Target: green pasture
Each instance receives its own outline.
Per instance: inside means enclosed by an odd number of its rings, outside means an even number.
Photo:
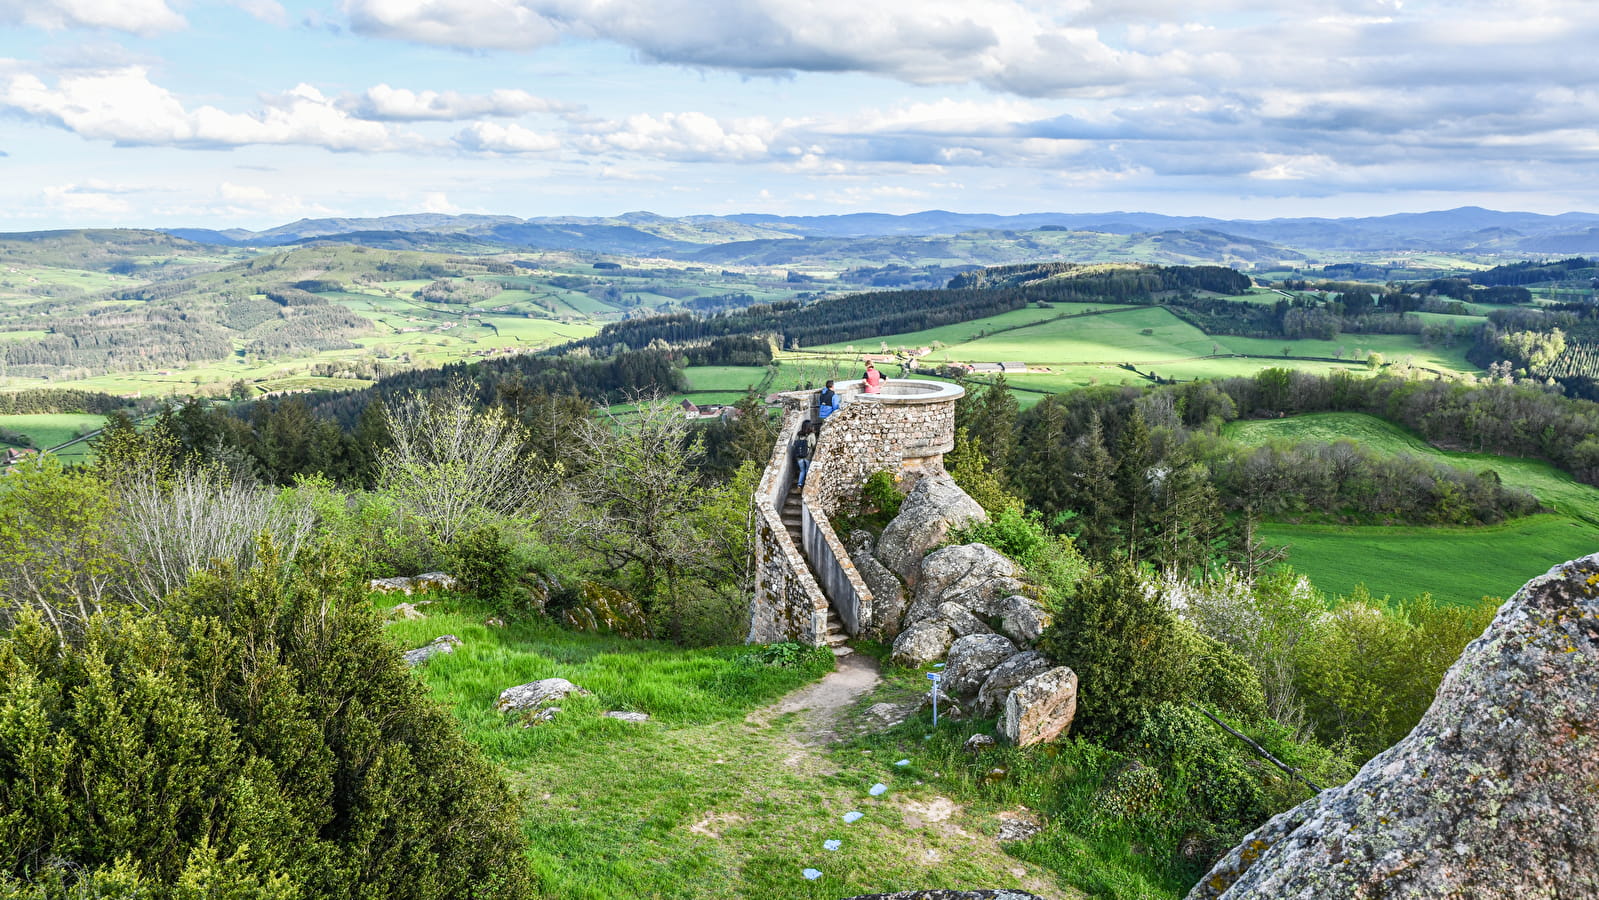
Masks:
[[[103,425],[105,416],[95,414],[66,413],[26,414],[0,415],[0,426],[28,436],[38,449],[47,449],[69,441],[85,432],[96,430]]]
[[[1293,525],[1262,523],[1258,536],[1272,545],[1288,546],[1288,562],[1328,595],[1348,595],[1361,584],[1373,595],[1407,599],[1427,592],[1441,602],[1470,605],[1482,602],[1485,597],[1505,599],[1525,582],[1561,562],[1599,551],[1599,530],[1591,524],[1560,515],[1537,515],[1498,525],[1471,528]]]
[[[762,367],[728,366],[689,366],[684,371],[690,391],[733,391],[744,392],[758,387],[766,375],[766,369]]]
[[[1217,336],[1213,339],[1223,347],[1223,351],[1271,357],[1282,357],[1283,347],[1289,347],[1293,356],[1344,358],[1360,362],[1368,352],[1380,353],[1386,362],[1396,362],[1408,357],[1420,366],[1456,372],[1476,374],[1480,370],[1464,358],[1470,342],[1458,339],[1453,348],[1438,346],[1424,347],[1416,335],[1343,334],[1336,340],[1249,338],[1232,336]]]
[[[1378,418],[1358,413],[1319,413],[1272,420],[1251,420],[1228,423],[1223,434],[1244,445],[1257,446],[1274,441],[1290,443],[1320,442],[1329,443],[1346,438],[1373,450],[1391,453],[1405,453],[1437,460],[1469,472],[1496,471],[1505,485],[1524,489],[1535,495],[1543,504],[1564,515],[1585,521],[1599,528],[1599,488],[1577,482],[1569,475],[1544,461],[1482,453],[1440,451],[1409,430]]]

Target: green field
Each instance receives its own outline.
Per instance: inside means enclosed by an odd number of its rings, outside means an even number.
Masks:
[[[1471,528],[1416,527],[1362,527],[1261,524],[1258,535],[1270,544],[1289,546],[1289,564],[1327,594],[1347,595],[1359,584],[1375,595],[1402,599],[1428,593],[1441,602],[1476,605],[1484,597],[1506,598],[1528,580],[1558,563],[1599,551],[1599,530],[1585,523],[1558,515],[1537,515],[1494,526]]]
[[[1463,357],[1463,349],[1423,348],[1417,338],[1407,335],[1347,335],[1339,341],[1253,339],[1205,333],[1161,307],[1115,307],[1104,304],[1057,304],[1049,310],[1030,308],[930,330],[883,337],[877,340],[812,348],[821,352],[878,352],[884,342],[890,347],[936,346],[928,362],[1023,362],[1048,371],[1006,376],[1011,383],[1057,392],[1089,384],[1136,382],[1144,379],[1121,365],[1179,380],[1249,376],[1265,368],[1286,366],[1319,373],[1361,367],[1356,351],[1381,353],[1390,362],[1408,358],[1418,365],[1453,371],[1476,371]],[[1342,355],[1349,363],[1297,358],[1312,357],[1335,358]],[[1100,311],[1094,315],[1075,315],[1090,309]]]
[[[690,366],[683,371],[688,382],[688,390],[693,392],[712,391],[733,391],[742,394],[751,389],[758,389],[767,372],[766,367],[720,366]]]
[[[1230,422],[1224,434],[1250,447],[1276,441],[1290,443],[1352,440],[1373,450],[1427,457],[1473,473],[1492,468],[1506,485],[1528,490],[1559,515],[1538,515],[1503,524],[1476,528],[1292,525],[1266,522],[1259,530],[1269,543],[1290,545],[1289,562],[1325,592],[1345,594],[1361,583],[1374,594],[1408,598],[1426,592],[1451,603],[1476,603],[1484,595],[1503,598],[1533,576],[1558,563],[1599,550],[1599,488],[1575,482],[1569,475],[1540,460],[1438,450],[1405,428],[1359,413],[1320,413],[1275,420]]]
[[[1375,417],[1357,413],[1319,413],[1274,420],[1249,420],[1230,423],[1224,430],[1224,435],[1247,446],[1258,446],[1274,441],[1291,443],[1314,442],[1331,443],[1341,439],[1350,439],[1367,448],[1388,453],[1406,453],[1440,461],[1469,472],[1479,472],[1490,468],[1497,472],[1505,485],[1521,488],[1533,493],[1543,504],[1561,513],[1599,527],[1599,487],[1578,483],[1566,473],[1543,461],[1481,453],[1450,452],[1437,449],[1409,430]]]

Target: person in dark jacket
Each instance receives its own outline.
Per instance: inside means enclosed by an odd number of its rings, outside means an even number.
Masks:
[[[813,448],[815,428],[812,422],[808,420],[803,422],[796,438],[793,442],[791,448],[791,453],[798,469],[797,486],[801,487],[805,484]]]

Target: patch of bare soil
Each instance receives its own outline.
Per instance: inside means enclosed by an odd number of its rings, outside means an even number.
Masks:
[[[801,745],[822,746],[839,740],[838,725],[845,712],[859,699],[881,683],[877,661],[861,653],[854,653],[839,659],[837,668],[816,683],[790,693],[773,705],[750,714],[747,720],[751,725],[766,726],[782,715],[796,714],[796,725],[790,735]]]

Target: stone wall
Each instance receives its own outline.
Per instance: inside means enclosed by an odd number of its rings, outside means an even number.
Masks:
[[[787,450],[801,424],[810,414],[801,401],[785,402],[784,420],[763,477],[755,492],[754,539],[755,593],[752,599],[749,641],[759,643],[793,640],[819,645],[825,641],[828,601],[806,565],[800,549],[794,544],[782,522],[779,507],[795,478],[795,468]]]
[[[890,471],[898,477],[902,491],[908,491],[922,475],[943,472],[942,456],[954,447],[955,401],[965,394],[961,387],[934,382],[904,381],[886,381],[885,392],[902,385],[931,385],[949,389],[923,395],[886,393],[873,398],[861,395],[852,383],[838,390],[846,404],[825,421],[812,467],[819,477],[807,482],[806,495],[820,511],[830,516],[856,502],[867,479],[877,471]]]
[[[805,547],[796,547],[783,526],[779,509],[794,478],[794,464],[787,453],[801,422],[814,416],[818,390],[778,394],[785,408],[784,421],[755,498],[756,592],[752,602],[750,641],[763,642],[794,639],[818,644],[824,640],[830,598],[850,634],[860,634],[872,621],[872,597],[827,518],[857,501],[862,486],[874,471],[893,471],[906,491],[923,474],[942,472],[942,455],[953,447],[954,403],[965,393],[961,387],[936,382],[889,380],[880,395],[862,396],[859,382],[844,382],[835,388],[846,403],[823,423],[802,499]],[[811,568],[820,573],[828,589],[819,586]]]

